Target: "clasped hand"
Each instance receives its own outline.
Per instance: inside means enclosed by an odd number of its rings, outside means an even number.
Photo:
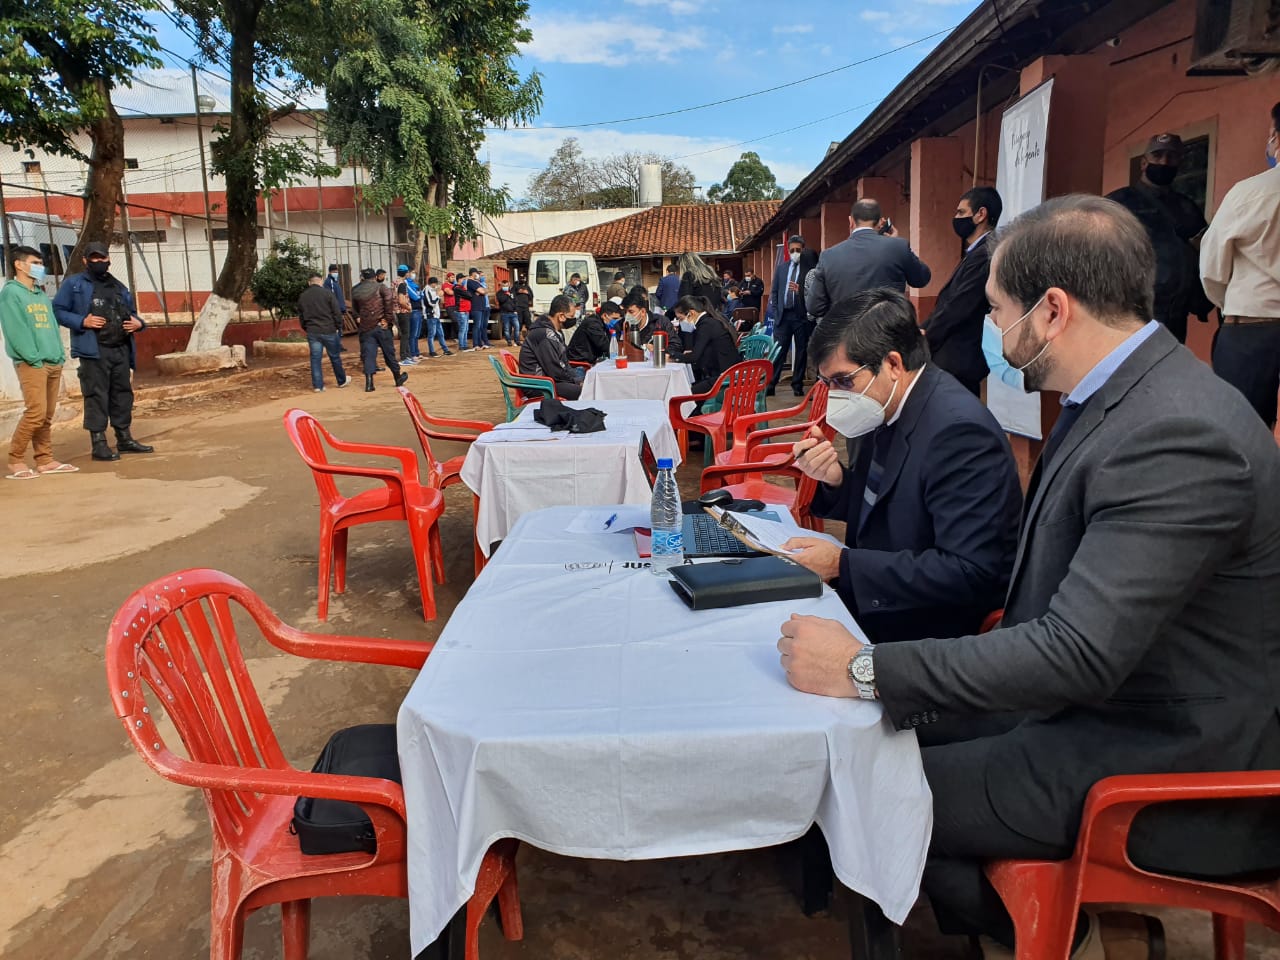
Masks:
[[[848,676],[848,663],[864,646],[838,621],[812,616],[794,614],[781,625],[777,647],[780,654],[780,662],[790,684],[800,691],[824,696],[849,698],[857,696],[857,690]]]

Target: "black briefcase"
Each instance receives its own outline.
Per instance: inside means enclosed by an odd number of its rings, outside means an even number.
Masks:
[[[295,802],[292,830],[298,837],[302,854],[317,855],[351,852],[376,853],[376,839],[371,821],[359,804],[331,799],[300,797]],[[396,746],[396,729],[394,724],[365,724],[339,730],[329,739],[312,769],[313,772],[379,778],[401,783],[401,777]]]
[[[672,590],[693,610],[716,609],[750,604],[821,597],[823,582],[818,575],[788,559],[771,555],[762,557],[734,558],[713,562],[678,565],[670,570]]]

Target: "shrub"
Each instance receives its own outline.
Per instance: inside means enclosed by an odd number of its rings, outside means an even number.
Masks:
[[[280,325],[285,318],[296,315],[298,298],[307,286],[309,274],[315,269],[315,251],[307,245],[288,236],[272,243],[272,250],[252,276],[250,286],[255,302],[262,308],[269,310],[272,318],[272,339],[278,338]]]

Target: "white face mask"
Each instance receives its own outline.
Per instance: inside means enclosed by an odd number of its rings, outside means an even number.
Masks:
[[[798,264],[801,256],[800,252],[794,252],[790,254],[790,261],[794,264]]]
[[[895,380],[889,399],[882,405],[867,395],[870,385],[861,392],[829,390],[826,418],[828,424],[839,433],[848,438],[860,437],[871,432],[883,425],[887,408],[896,394],[897,381]]]

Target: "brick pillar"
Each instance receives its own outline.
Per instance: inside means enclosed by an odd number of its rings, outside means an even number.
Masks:
[[[821,234],[819,245],[821,250],[826,250],[848,238],[849,232],[848,224],[851,205],[856,196],[856,192],[850,184],[828,194],[824,200],[820,210]]]
[[[1095,55],[1041,57],[1023,69],[1020,76],[1020,94],[1025,95],[1052,76],[1054,84],[1050,108],[1045,177],[1045,197],[1053,197],[1077,192],[1096,193],[1101,191],[1106,113],[1097,109],[1097,104],[1106,102],[1108,72],[1105,60]],[[1024,490],[1042,446],[1042,442],[1011,436],[1010,440]],[[1047,437],[1061,409],[1057,393],[1047,393],[1042,397],[1041,410],[1042,435]]]
[[[822,221],[819,211],[819,215],[801,218],[797,232],[804,237],[807,248],[817,251],[822,250]]]
[[[907,205],[902,184],[898,180],[887,177],[863,177],[857,181],[857,199],[873,199],[880,203],[883,215],[893,221],[901,235],[906,236],[908,232],[908,222]]]
[[[951,226],[957,200],[966,188],[961,142],[957,137],[920,138],[911,145],[911,199],[909,240],[915,252],[931,268],[932,280],[924,289],[909,291],[921,318],[927,317],[941,289],[959,261],[961,246]]]

